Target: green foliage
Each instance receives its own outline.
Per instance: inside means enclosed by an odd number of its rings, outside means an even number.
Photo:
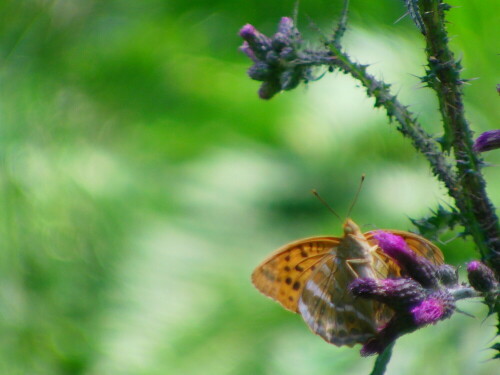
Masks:
[[[256,100],[257,85],[245,78],[246,60],[237,50],[239,26],[250,22],[271,33],[280,17],[293,9],[293,2],[169,1],[4,1],[0,3],[0,133],[0,313],[0,374],[283,374],[368,373],[371,359],[360,360],[357,350],[330,347],[308,332],[298,317],[283,311],[253,290],[248,279],[252,269],[263,256],[289,240],[316,234],[338,234],[341,226],[308,193],[316,187],[341,214],[348,210],[359,176],[365,172],[368,179],[352,216],[368,230],[377,227],[412,229],[405,217],[420,217],[442,193],[427,171],[425,163],[371,106],[361,89],[355,90],[351,81],[340,79],[275,98],[271,104]],[[435,102],[420,100],[422,90],[416,89],[424,61],[412,51],[419,34],[408,19],[392,24],[405,11],[402,3],[354,1],[351,27],[344,36],[350,48],[365,51],[366,63],[378,62],[375,73],[402,83],[400,95],[409,99],[430,132],[438,132]],[[451,12],[455,49],[465,52],[463,64],[471,76],[482,76],[466,90],[476,131],[487,130],[499,116],[498,97],[494,90],[497,59],[494,43],[498,1],[488,0]],[[470,345],[487,347],[488,325],[458,317],[444,327],[431,328],[441,354],[426,345],[426,332],[409,342],[399,342],[388,372],[415,374],[427,371],[489,375],[495,367],[480,363],[481,352],[465,359],[459,354]],[[340,11],[340,2],[315,0],[300,5],[325,30]],[[475,256],[471,243],[454,242],[443,247],[444,253],[462,259]],[[488,179],[493,196],[498,202],[498,171],[492,168]],[[481,317],[486,313],[474,305],[467,307]],[[494,153],[487,160],[498,164]],[[326,91],[328,100],[319,99]]]
[[[453,230],[458,225],[460,225],[460,216],[456,209],[452,207],[445,209],[443,206],[439,205],[437,210],[433,210],[431,215],[429,217],[418,219],[410,219],[412,223],[417,227],[418,233],[427,238],[435,241],[439,239],[439,235],[449,230]]]

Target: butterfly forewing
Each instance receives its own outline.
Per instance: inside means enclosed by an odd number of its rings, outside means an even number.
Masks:
[[[252,275],[252,282],[259,291],[265,295],[275,300],[287,309],[294,312],[298,312],[297,307],[299,298],[306,282],[315,270],[317,266],[339,243],[339,239],[334,237],[315,237],[298,241],[287,245],[273,253],[256,268]]]

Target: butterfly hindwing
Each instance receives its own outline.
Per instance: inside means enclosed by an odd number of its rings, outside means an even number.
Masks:
[[[320,264],[305,286],[299,301],[299,310],[305,321],[312,331],[320,336],[326,341],[338,346],[344,345],[352,346],[357,343],[363,343],[376,333],[377,322],[375,318],[374,302],[368,300],[354,297],[349,291],[348,286],[356,277],[345,263],[347,261],[332,255]]]
[[[322,261],[330,252],[338,246],[339,239],[334,237],[313,237],[291,243],[278,250],[273,253],[256,268],[252,275],[252,282],[259,291],[265,295],[275,300],[287,309],[294,312],[298,312],[297,307],[299,299],[305,284],[308,279],[315,270],[318,263]]]

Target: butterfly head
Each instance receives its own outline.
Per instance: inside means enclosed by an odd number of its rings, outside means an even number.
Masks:
[[[348,219],[345,220],[343,227],[344,231],[344,235],[347,237],[348,235],[355,236],[362,235],[361,231],[358,225],[352,220],[348,218]]]

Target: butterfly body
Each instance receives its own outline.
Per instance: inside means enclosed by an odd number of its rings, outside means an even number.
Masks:
[[[378,328],[385,324],[392,316],[392,311],[384,305],[364,299],[354,297],[348,290],[349,284],[357,278],[366,277],[377,279],[401,275],[399,267],[378,248],[372,232],[363,234],[360,229],[351,219],[347,219],[343,225],[344,233],[343,237],[312,237],[291,243],[273,253],[256,268],[252,275],[252,282],[260,292],[280,303],[287,309],[300,314],[311,330],[328,342],[338,346],[344,345],[351,346],[357,343],[364,343],[376,333]],[[441,251],[430,242],[419,236],[408,232],[398,231],[389,231],[403,237],[410,247],[417,253],[433,259],[438,265],[443,262]]]

